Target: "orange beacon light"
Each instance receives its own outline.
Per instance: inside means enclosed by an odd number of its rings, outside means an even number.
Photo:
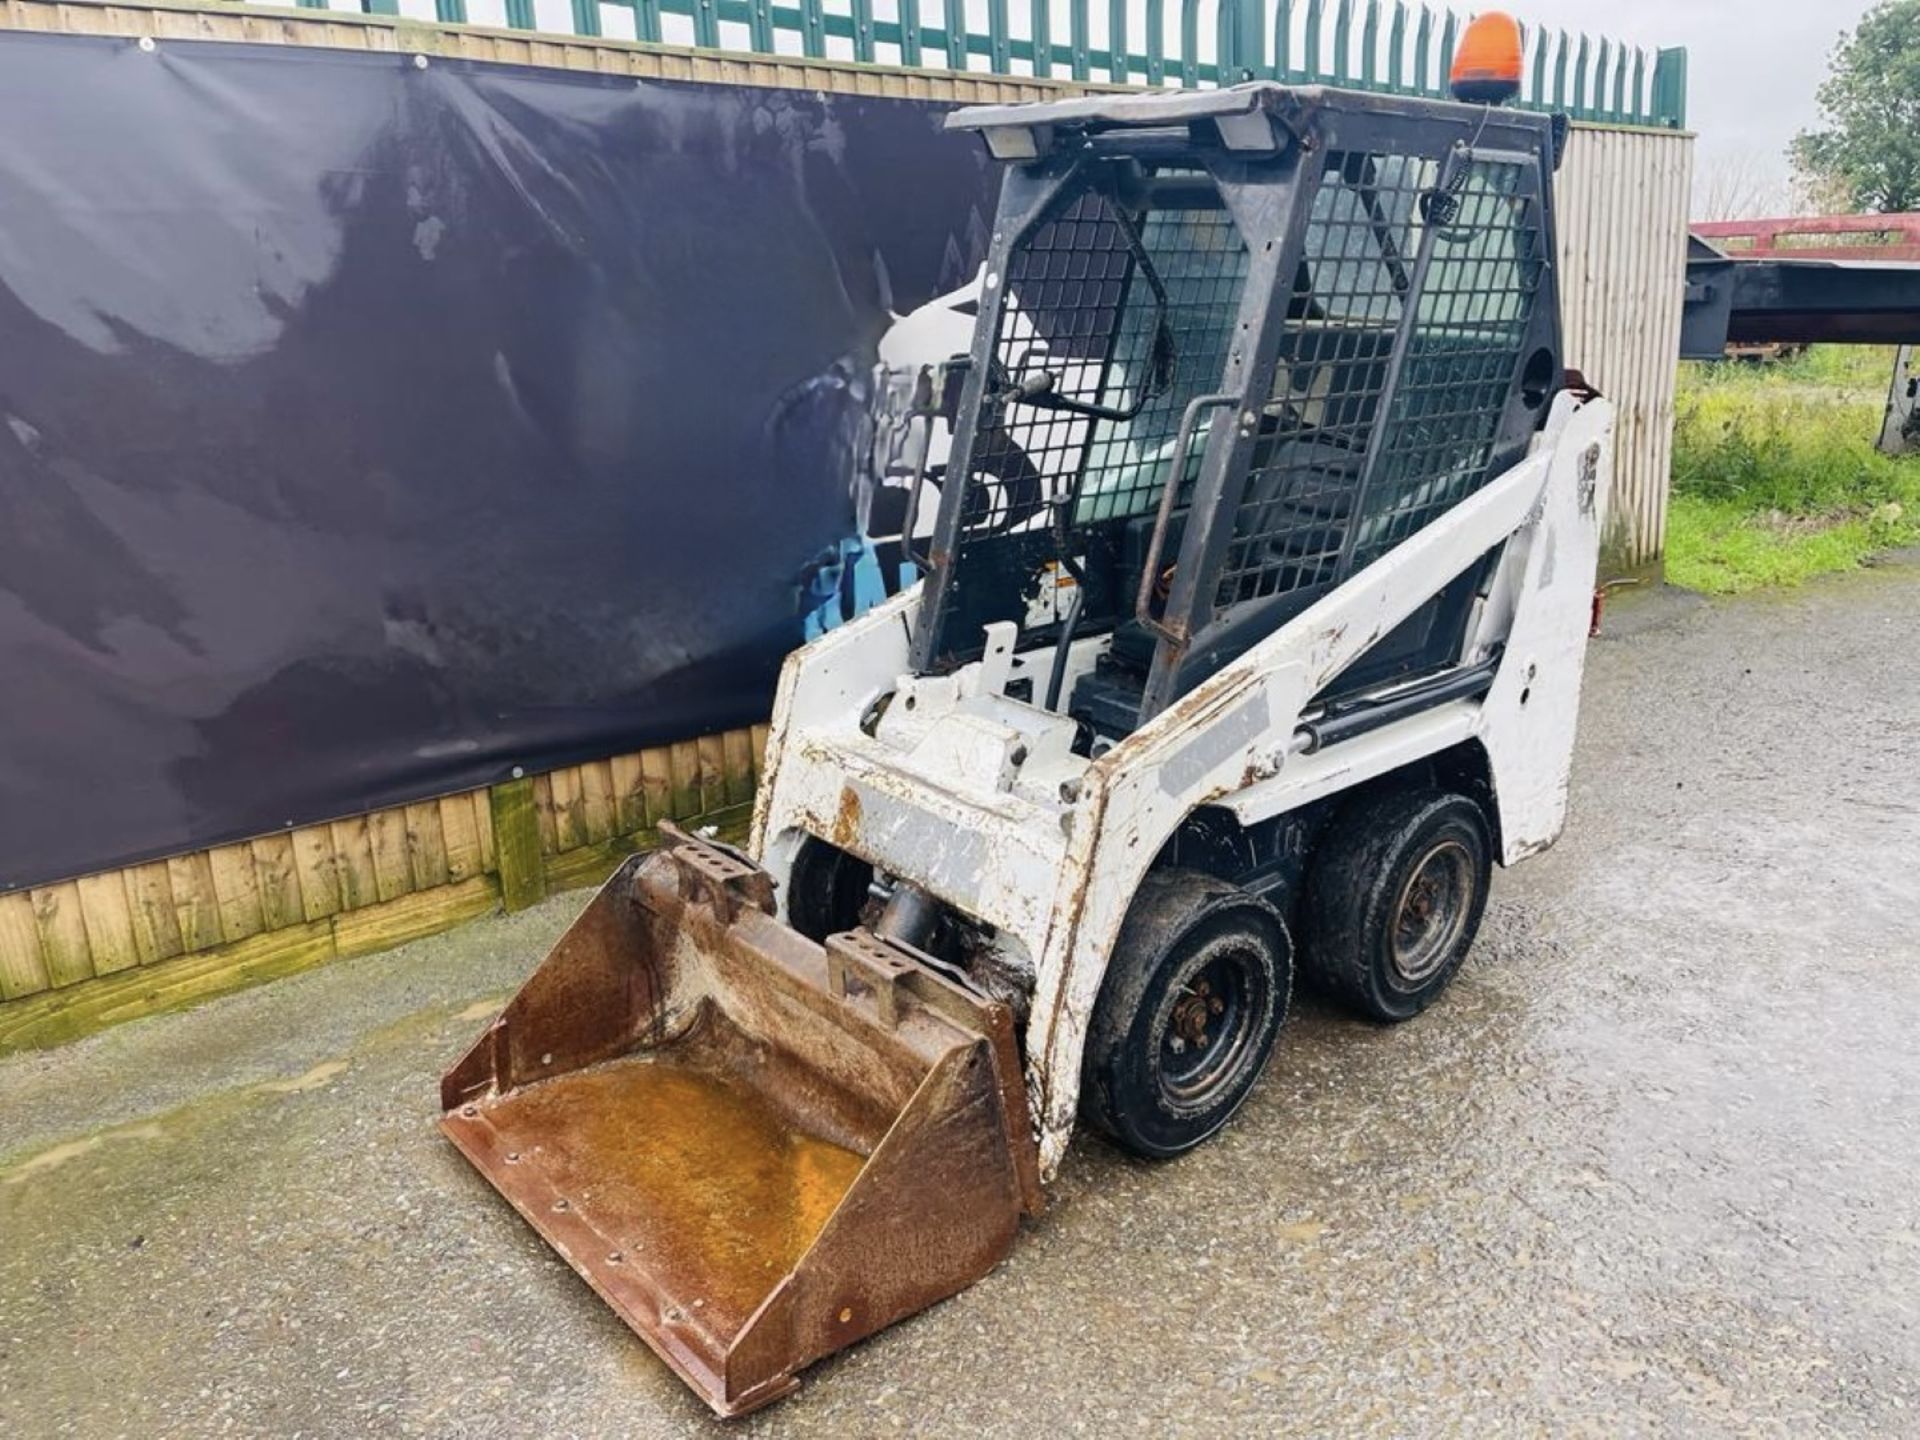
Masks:
[[[1523,42],[1520,27],[1512,15],[1499,11],[1487,11],[1473,19],[1459,40],[1449,77],[1453,97],[1465,103],[1500,104],[1517,97],[1521,87]]]

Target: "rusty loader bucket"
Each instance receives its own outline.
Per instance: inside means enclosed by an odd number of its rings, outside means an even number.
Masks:
[[[664,848],[628,862],[595,898],[497,1020],[442,1081],[443,1128],[470,1161],[719,1415],[741,1414],[790,1392],[801,1367],[970,1285],[1006,1254],[1022,1215],[1040,1207],[1035,1155],[1010,1014],[863,929],[815,944],[774,918],[771,877],[732,852],[676,833]]]

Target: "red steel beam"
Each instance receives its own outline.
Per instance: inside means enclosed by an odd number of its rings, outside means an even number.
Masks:
[[[1920,213],[1860,214],[1701,222],[1691,225],[1691,231],[1735,259],[1765,258],[1920,262]]]

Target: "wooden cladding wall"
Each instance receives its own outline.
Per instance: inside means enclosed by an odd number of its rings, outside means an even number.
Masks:
[[[1687,240],[1693,137],[1682,132],[1576,126],[1554,184],[1565,362],[1578,370],[1615,405],[1615,465],[1602,569],[1615,576],[1657,566],[1664,549]]]
[[[523,908],[553,891],[601,882],[624,857],[653,842],[663,819],[744,832],[766,734],[757,726],[592,762],[498,785],[0,896],[0,1053],[65,1041],[126,1018],[173,1008],[338,958],[385,949],[494,911]]]

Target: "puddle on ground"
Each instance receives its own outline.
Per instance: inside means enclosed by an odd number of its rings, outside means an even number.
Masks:
[[[349,1069],[349,1062],[345,1060],[333,1060],[318,1065],[297,1077],[262,1082],[257,1088],[263,1091],[276,1094],[289,1094],[302,1093],[324,1087]]]
[[[122,1140],[155,1140],[167,1136],[166,1123],[188,1115],[204,1120],[232,1115],[262,1097],[301,1094],[325,1088],[351,1068],[347,1059],[325,1061],[296,1076],[262,1081],[202,1096],[146,1121],[117,1126],[68,1140],[0,1164],[0,1185],[14,1186],[39,1177],[84,1156],[98,1152],[110,1142]]]
[[[0,1184],[15,1185],[98,1150],[110,1141],[163,1139],[164,1132],[157,1122],[145,1122],[140,1124],[104,1131],[50,1147],[0,1172]]]

